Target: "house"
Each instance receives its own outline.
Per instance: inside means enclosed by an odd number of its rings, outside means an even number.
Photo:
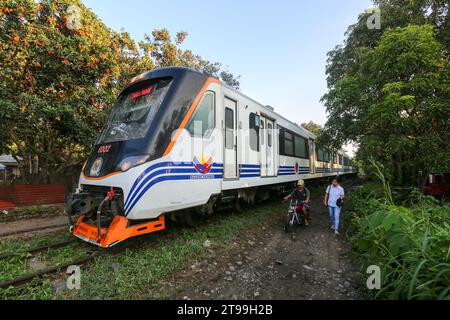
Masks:
[[[12,180],[16,177],[20,177],[20,173],[19,166],[18,162],[10,155],[0,155],[0,181]]]

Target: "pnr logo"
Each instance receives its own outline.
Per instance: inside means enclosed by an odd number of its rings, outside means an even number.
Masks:
[[[208,157],[210,158],[207,160],[205,158],[203,154],[202,155],[200,159],[200,160],[196,157],[194,157],[193,161],[195,170],[199,173],[203,174],[207,174],[211,171],[212,167],[212,157]]]
[[[299,165],[297,162],[294,167],[294,170],[297,175],[299,172]]]

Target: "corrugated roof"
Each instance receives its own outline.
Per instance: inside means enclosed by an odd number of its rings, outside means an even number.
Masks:
[[[14,164],[18,162],[10,155],[0,155],[0,163],[14,163]]]

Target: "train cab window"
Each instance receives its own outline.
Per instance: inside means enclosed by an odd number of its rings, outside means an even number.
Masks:
[[[204,95],[194,115],[188,124],[187,129],[192,136],[203,137],[209,137],[215,127],[215,96],[213,92],[209,91],[204,94]]]
[[[271,123],[268,123],[267,128],[268,132],[267,139],[268,147],[272,147],[272,137],[273,127]]]
[[[121,95],[115,105],[113,106],[111,114],[106,124],[102,133],[95,144],[103,144],[121,141],[127,141],[141,139],[145,137],[155,118],[163,102],[170,87],[171,79],[157,79],[146,81],[136,86],[134,90],[125,94]]]
[[[228,149],[234,149],[234,112],[233,110],[229,108],[225,108],[225,135],[226,133],[225,140],[225,147]]]
[[[249,127],[250,131],[249,134],[250,144],[250,148],[254,151],[259,151],[259,141],[260,121],[260,117],[254,113],[250,113],[249,118]]]

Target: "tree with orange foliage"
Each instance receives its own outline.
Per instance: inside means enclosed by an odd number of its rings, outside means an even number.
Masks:
[[[145,71],[162,66],[188,66],[220,78],[236,88],[240,82],[231,74],[221,70],[221,64],[207,62],[193,53],[179,49],[187,34],[183,32],[178,33],[174,42],[166,29],[156,30],[137,45],[126,32],[117,33],[108,28],[94,13],[84,6],[80,0],[42,0],[38,3],[33,0],[1,0],[0,10],[0,153],[12,154],[21,163],[26,163],[30,159],[38,159],[40,169],[38,175],[32,175],[26,170],[22,170],[22,176],[27,181],[51,182],[55,174],[63,173],[82,163],[119,92],[132,77]],[[74,23],[73,6],[79,10],[80,23]]]

